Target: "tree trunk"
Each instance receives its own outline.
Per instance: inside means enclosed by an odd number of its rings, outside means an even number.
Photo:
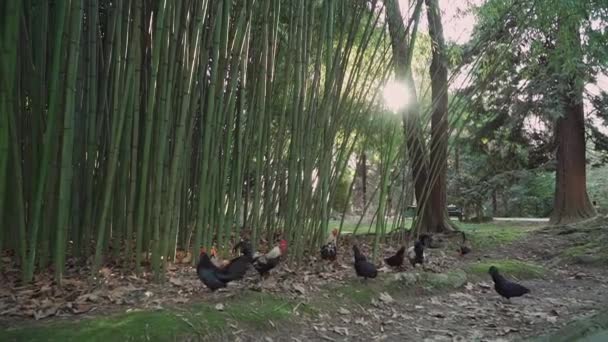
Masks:
[[[498,212],[497,195],[497,191],[495,190],[493,190],[492,195],[492,210],[493,208],[492,215],[495,216],[493,217],[498,216]]]
[[[366,202],[367,184],[367,165],[366,154],[363,150],[359,157],[359,166],[358,170],[360,174],[361,178],[362,202],[364,206]]]
[[[550,220],[551,224],[565,224],[595,216],[596,212],[591,203],[586,190],[586,169],[584,119],[584,109],[582,99],[582,93],[580,88],[576,98],[567,99],[566,115],[558,120],[556,136],[558,141],[557,156],[556,185],[554,200],[554,208]]]
[[[428,195],[428,161],[426,157],[426,147],[421,135],[420,122],[420,110],[415,87],[411,71],[411,56],[416,34],[415,32],[417,25],[414,25],[414,30],[410,35],[410,40],[406,39],[406,32],[397,0],[387,0],[386,6],[396,78],[406,83],[410,102],[403,112],[404,133],[408,156],[411,161],[413,181],[417,205],[416,222],[413,229],[418,232],[428,229],[431,222],[430,207],[426,202]],[[419,0],[416,7],[414,20],[418,21],[423,0]]]
[[[569,86],[562,94],[565,112],[563,116],[558,119],[556,127],[556,137],[558,144],[557,152],[556,187],[554,199],[554,209],[550,219],[550,224],[566,224],[595,216],[596,212],[589,199],[586,188],[586,150],[583,93],[583,82],[577,79],[577,74],[569,74]],[[560,42],[571,45],[574,52],[578,52],[578,56],[582,55],[580,48],[579,23],[573,19],[564,21],[560,29]]]
[[[429,230],[433,232],[442,232],[454,230],[448,216],[447,209],[447,192],[446,188],[447,170],[448,130],[448,112],[447,61],[445,55],[445,45],[439,7],[437,0],[425,0],[429,25],[429,33],[432,43],[432,60],[430,68],[432,96],[431,137],[430,160],[430,170],[429,174],[431,189],[429,207],[431,212]]]

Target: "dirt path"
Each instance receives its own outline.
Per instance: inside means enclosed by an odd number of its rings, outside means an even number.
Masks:
[[[503,303],[493,289],[490,277],[471,278],[465,286],[457,290],[436,292],[429,294],[413,295],[406,290],[393,292],[388,300],[375,293],[367,305],[345,305],[322,311],[315,319],[304,319],[279,326],[273,332],[251,336],[239,334],[230,336],[225,340],[258,341],[310,341],[314,340],[341,341],[402,341],[406,340],[427,341],[506,341],[526,339],[555,331],[573,320],[592,316],[608,306],[608,269],[560,263],[556,264],[554,257],[569,244],[567,236],[532,234],[524,239],[471,254],[466,260],[457,262],[454,266],[465,267],[472,262],[482,260],[513,259],[531,262],[543,266],[548,272],[541,278],[519,281],[533,291],[531,295],[514,299],[511,304]]]

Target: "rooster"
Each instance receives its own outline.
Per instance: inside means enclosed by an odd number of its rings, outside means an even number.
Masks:
[[[492,265],[489,269],[489,274],[490,274],[495,285],[494,287],[497,293],[508,300],[510,303],[510,298],[515,297],[519,297],[530,292],[529,289],[519,284],[510,281],[504,278],[499,272],[498,268]]]
[[[261,276],[267,275],[269,271],[278,265],[281,257],[287,250],[288,245],[286,239],[281,239],[278,245],[265,254],[256,253],[252,259],[253,267],[258,271]]]
[[[324,261],[325,260],[335,261],[337,257],[337,247],[336,240],[338,233],[338,229],[333,229],[326,241],[326,244],[322,246],[320,250],[321,257]]]
[[[354,266],[356,273],[359,277],[363,277],[366,281],[368,277],[369,278],[375,278],[377,275],[377,270],[374,264],[370,263],[366,258],[360,251],[357,245],[353,245],[354,259]]]
[[[409,248],[407,254],[409,262],[410,260],[411,265],[415,267],[416,263],[417,264],[423,265],[425,259],[424,246],[422,241],[418,239],[415,243],[415,245]]]
[[[385,263],[390,266],[393,267],[401,267],[404,261],[405,247],[403,246],[392,256],[384,259]]]

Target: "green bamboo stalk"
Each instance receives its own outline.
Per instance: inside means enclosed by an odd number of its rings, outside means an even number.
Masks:
[[[65,247],[69,221],[68,221],[71,204],[71,189],[73,173],[72,157],[74,148],[73,144],[74,140],[74,116],[76,96],[76,79],[80,48],[81,26],[83,7],[82,1],[72,1],[71,13],[69,50],[67,82],[66,81],[65,107],[61,159],[61,171],[59,191],[59,205],[56,242],[54,259],[55,263],[55,280],[61,284],[63,274],[66,254]]]
[[[146,197],[149,182],[148,178],[150,162],[150,155],[155,101],[157,94],[156,95],[157,78],[160,60],[160,56],[161,40],[163,36],[165,13],[167,5],[167,0],[162,0],[158,9],[158,15],[154,17],[156,21],[154,43],[152,47],[152,65],[150,78],[150,85],[148,89],[148,97],[145,112],[145,139],[143,149],[141,177],[138,194],[138,200],[136,227],[136,271],[141,273],[141,258],[143,243],[143,232],[146,216],[145,217],[147,201]]]
[[[51,151],[54,144],[52,139],[55,129],[59,107],[59,91],[60,73],[62,54],[62,41],[64,33],[64,25],[68,10],[65,1],[59,0],[55,4],[56,11],[54,15],[57,26],[54,31],[53,48],[50,76],[51,80],[49,91],[49,106],[47,122],[47,127],[44,133],[42,150],[42,159],[36,181],[36,191],[32,208],[31,227],[28,234],[30,239],[29,247],[27,258],[23,264],[23,281],[30,282],[33,278],[38,242],[38,233],[41,223],[41,219],[43,200],[50,161],[52,156]]]

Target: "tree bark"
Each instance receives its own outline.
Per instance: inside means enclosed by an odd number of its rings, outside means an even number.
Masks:
[[[433,109],[432,107],[431,126],[430,171],[429,173],[431,189],[429,206],[431,211],[429,230],[433,232],[442,232],[454,230],[447,212],[447,192],[446,188],[447,174],[448,130],[448,81],[447,61],[445,55],[446,51],[439,7],[437,0],[425,0],[429,25],[429,33],[432,44],[432,60],[430,68],[432,97]]]
[[[413,32],[409,33],[409,39],[407,37],[399,6],[396,0],[388,0],[385,2],[387,13],[396,79],[404,81],[410,94],[406,94],[410,100],[408,107],[403,110],[403,117],[405,141],[409,158],[411,162],[415,196],[417,201],[417,220],[413,228],[415,232],[428,231],[438,231],[438,228],[444,228],[447,217],[447,210],[432,212],[432,206],[429,202],[431,187],[429,168],[429,161],[427,157],[427,148],[422,135],[419,104],[411,71],[411,57],[415,39],[417,25],[414,25]],[[419,0],[416,5],[414,20],[418,20],[423,0]]]
[[[584,124],[584,109],[582,99],[582,88],[578,92],[575,98],[566,99],[567,103],[565,116],[558,120],[556,133],[558,144],[557,152],[556,187],[554,199],[554,208],[550,220],[550,224],[566,224],[595,216],[596,212],[591,203],[586,190],[586,156]]]
[[[564,115],[557,120],[556,131],[556,140],[558,144],[556,156],[557,161],[556,176],[556,188],[554,198],[554,208],[550,220],[550,224],[565,224],[589,218],[594,217],[596,212],[589,199],[586,188],[586,150],[583,93],[584,87],[583,82],[577,79],[577,74],[571,74],[568,81],[569,87],[563,91],[562,96],[565,111]],[[581,56],[580,45],[579,24],[573,20],[566,20],[560,28],[561,42],[571,45],[574,52]]]

